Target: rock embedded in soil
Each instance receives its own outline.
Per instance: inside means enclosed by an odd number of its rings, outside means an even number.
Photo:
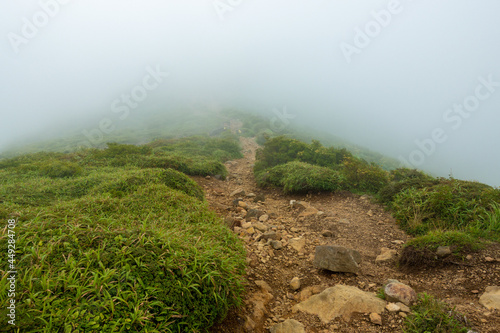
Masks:
[[[301,283],[300,284],[300,279],[298,277],[294,277],[291,281],[290,283],[290,287],[294,290],[296,290],[300,289]]]
[[[356,312],[367,313],[383,313],[386,303],[385,301],[375,296],[375,294],[363,291],[353,286],[337,285],[327,289],[319,294],[315,295],[304,301],[294,306],[291,311],[295,312],[300,311],[317,315],[325,325],[337,317],[342,317],[345,321],[349,321],[352,314]]]
[[[439,257],[445,257],[451,254],[452,252],[450,247],[448,246],[439,246],[436,251],[436,255]]]
[[[298,238],[291,238],[289,241],[289,245],[298,252],[302,252],[305,246],[305,239],[304,237],[300,237]]]
[[[394,303],[388,303],[386,306],[387,311],[392,312],[397,312],[401,310],[401,307],[398,305]]]
[[[335,272],[345,272],[359,274],[359,264],[361,261],[361,256],[359,252],[355,250],[349,249],[339,246],[317,246],[316,248],[313,265],[318,268],[324,269]]]
[[[245,196],[245,191],[242,189],[241,188],[234,190],[230,195],[231,197],[238,196]]]
[[[292,319],[288,319],[280,323],[275,325],[270,328],[270,332],[273,333],[305,333],[305,328],[303,324],[296,320]]]
[[[316,208],[312,207],[308,207],[297,216],[300,217],[306,217],[310,216],[315,215],[319,212]]]
[[[378,325],[382,325],[382,320],[381,316],[377,313],[370,313],[370,321],[374,324]]]
[[[397,251],[395,250],[383,247],[382,249],[381,247],[381,251],[380,255],[377,256],[375,260],[375,263],[382,263],[386,262],[391,261],[394,259],[397,254]]]
[[[279,250],[283,248],[282,242],[277,240],[271,240],[270,245],[274,248],[272,249]]]
[[[485,307],[489,310],[497,309],[500,310],[500,287],[498,286],[490,286],[486,287],[485,292],[479,299],[479,303]]]
[[[388,282],[384,289],[384,292],[386,296],[386,300],[390,302],[400,302],[408,306],[414,303],[417,299],[417,295],[415,291],[410,287],[396,280],[388,280]]]
[[[265,213],[257,209],[249,209],[245,217],[248,220],[252,218],[256,218],[257,219],[262,215]]]

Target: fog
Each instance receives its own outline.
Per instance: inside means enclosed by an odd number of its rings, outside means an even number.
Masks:
[[[493,0],[394,1],[294,0],[140,0],[71,0],[11,1],[1,0],[0,5],[1,38],[0,43],[0,152],[21,139],[63,134],[70,128],[104,117],[117,121],[130,113],[137,115],[152,106],[169,112],[185,105],[204,105],[208,108],[244,108],[273,118],[273,109],[286,110],[293,125],[305,125],[337,135],[351,142],[398,159],[407,164],[446,177],[451,173],[454,177],[485,182],[500,187],[499,121],[500,116],[500,2]],[[136,100],[125,100],[133,94]]]

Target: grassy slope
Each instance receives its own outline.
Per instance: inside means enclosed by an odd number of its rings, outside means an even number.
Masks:
[[[108,150],[85,150],[74,154],[40,153],[3,161],[0,165],[0,218],[5,221],[13,216],[19,216],[16,231],[17,259],[17,322],[22,332],[52,332],[61,330],[95,332],[172,332],[203,331],[225,315],[229,307],[240,304],[245,253],[242,244],[214,213],[208,209],[202,189],[184,174],[170,168],[157,168],[140,162],[157,155],[202,160],[195,168],[187,162],[188,171],[198,174],[212,174],[214,165],[222,166],[221,172],[226,171],[220,161],[240,155],[237,143],[230,139],[191,138],[161,142],[142,147],[112,144]],[[0,282],[0,316],[6,316],[8,277],[4,273]],[[0,248],[6,254],[8,241],[7,231],[3,228],[0,238]],[[0,331],[9,331],[9,327],[1,327]]]

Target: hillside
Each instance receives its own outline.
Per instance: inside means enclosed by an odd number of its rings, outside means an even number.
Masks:
[[[422,332],[444,326],[443,332],[496,332],[500,319],[497,305],[484,299],[500,285],[500,190],[479,183],[453,179],[435,178],[417,170],[397,169],[389,171],[340,146],[330,148],[315,140],[309,143],[293,139],[299,135],[281,136],[261,130],[262,118],[245,118],[225,120],[221,127],[211,128],[211,136],[167,137],[136,145],[109,142],[104,149],[81,149],[71,152],[37,152],[0,160],[0,219],[16,222],[15,237],[4,228],[0,237],[0,246],[6,254],[9,243],[15,242],[17,247],[12,259],[18,272],[16,285],[17,321],[23,332],[43,332],[84,330],[90,332],[198,332],[278,332],[288,326],[289,332]],[[0,294],[1,316],[7,315],[9,282],[3,266]]]
[[[500,284],[500,247],[498,243],[490,243],[481,250],[463,253],[461,258],[442,260],[436,266],[426,263],[408,270],[397,268],[397,260],[412,237],[405,233],[387,210],[369,195],[358,195],[343,191],[335,193],[309,191],[303,194],[285,194],[282,190],[257,186],[253,172],[258,145],[251,139],[242,139],[245,158],[225,163],[229,172],[227,181],[223,182],[212,179],[196,179],[206,190],[208,203],[219,213],[246,244],[248,286],[244,309],[233,311],[225,322],[215,327],[211,332],[263,332],[279,323],[287,323],[296,328],[285,332],[305,332],[292,324],[292,318],[302,324],[307,332],[403,332],[405,320],[413,316],[401,310],[382,310],[381,315],[381,325],[373,323],[359,302],[344,306],[347,311],[344,315],[329,313],[326,317],[334,319],[322,321],[314,312],[320,312],[321,307],[334,307],[326,303],[309,306],[312,313],[295,310],[298,304],[331,287],[341,285],[352,286],[375,295],[382,289],[389,279],[396,279],[410,286],[418,293],[426,293],[456,308],[458,322],[479,332],[496,332],[500,324],[499,310],[488,310],[478,302],[486,287]],[[317,268],[314,263],[316,246],[335,245],[358,251],[362,259],[357,273],[334,272]],[[386,259],[378,256],[382,253],[390,254]],[[424,332],[416,328],[407,332]],[[427,308],[432,313],[436,308]],[[452,332],[463,332],[459,329]]]

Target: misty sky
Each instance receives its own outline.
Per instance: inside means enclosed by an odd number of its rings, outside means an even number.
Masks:
[[[58,131],[54,125],[75,126],[87,119],[107,117],[117,120],[127,112],[138,114],[146,105],[168,110],[195,102],[209,106],[243,108],[273,117],[272,108],[283,109],[296,117],[289,121],[328,131],[355,143],[408,162],[437,175],[476,180],[500,187],[500,130],[500,2],[496,0],[403,0],[399,1],[291,0],[118,0],[66,0],[14,1],[0,0],[0,98],[0,150],[19,139]],[[126,101],[121,96],[133,93],[140,102]]]

